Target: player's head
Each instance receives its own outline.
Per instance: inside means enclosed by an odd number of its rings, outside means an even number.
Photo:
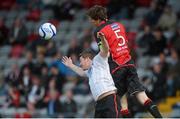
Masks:
[[[83,70],[86,70],[90,68],[92,64],[92,59],[94,58],[94,54],[91,50],[87,49],[85,50],[81,53],[80,54],[80,65]]]
[[[107,9],[104,7],[97,5],[96,5],[92,7],[87,11],[87,16],[89,16],[90,21],[93,25],[98,26],[99,25],[101,21],[106,21],[107,19]]]

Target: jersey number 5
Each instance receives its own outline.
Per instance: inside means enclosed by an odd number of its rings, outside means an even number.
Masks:
[[[125,44],[125,40],[123,36],[119,35],[120,31],[120,29],[118,29],[114,31],[115,34],[117,38],[117,40],[121,40],[120,39],[123,41],[119,41],[118,46],[123,46]]]

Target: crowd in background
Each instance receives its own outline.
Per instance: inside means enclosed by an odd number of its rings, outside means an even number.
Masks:
[[[93,100],[92,100],[87,80],[78,76],[73,72],[62,64],[61,57],[64,55],[70,56],[75,64],[79,65],[79,54],[84,49],[90,48],[97,53],[98,49],[97,45],[92,35],[93,28],[91,27],[78,30],[84,34],[78,38],[75,36],[68,41],[68,46],[65,51],[61,51],[59,47],[63,47],[63,37],[60,45],[54,40],[44,40],[39,37],[37,30],[27,28],[26,23],[28,21],[38,22],[42,20],[41,15],[42,11],[47,9],[53,11],[53,16],[47,21],[53,23],[56,27],[60,26],[58,30],[61,30],[61,23],[64,21],[68,21],[73,22],[76,18],[76,14],[78,11],[85,10],[96,4],[106,6],[108,10],[109,18],[119,21],[122,19],[125,21],[136,20],[138,16],[134,12],[140,8],[146,8],[146,12],[142,17],[136,30],[132,29],[131,26],[126,25],[127,35],[133,58],[136,63],[140,80],[146,86],[148,96],[152,98],[156,103],[160,103],[164,99],[169,96],[176,96],[176,92],[180,89],[180,29],[179,15],[180,11],[170,4],[174,1],[178,6],[179,0],[7,0],[0,3],[0,12],[5,11],[8,13],[0,17],[0,47],[10,47],[11,51],[7,55],[8,59],[13,59],[17,60],[24,59],[24,61],[20,66],[16,62],[8,67],[2,66],[6,61],[1,61],[0,82],[0,108],[5,108],[7,109],[13,107],[17,109],[22,107],[27,109],[27,113],[24,113],[25,117],[38,117],[37,109],[47,108],[47,115],[54,117],[76,117],[79,109],[84,107],[79,107],[78,102],[73,97],[78,95],[91,97],[87,103],[86,108],[83,116],[87,118],[89,113],[93,112],[92,104],[94,104]],[[141,106],[139,106],[133,97],[128,97],[129,102],[129,106],[134,115],[138,112],[144,111]],[[12,21],[13,21],[12,25],[6,24],[6,20],[12,19],[7,17],[9,11],[24,11],[24,10],[28,11],[23,17],[17,16],[13,17]],[[89,22],[85,15],[85,22]],[[15,116],[20,117],[21,115],[17,113]]]

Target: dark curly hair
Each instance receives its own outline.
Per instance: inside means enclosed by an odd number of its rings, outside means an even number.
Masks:
[[[87,17],[88,15],[91,19],[96,20],[102,20],[102,21],[107,19],[107,9],[104,7],[97,5],[96,5],[92,7],[87,11],[86,15],[87,13]]]

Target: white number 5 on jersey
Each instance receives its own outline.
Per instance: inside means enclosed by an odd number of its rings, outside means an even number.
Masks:
[[[122,42],[117,44],[120,46],[123,46],[125,44],[125,40],[124,37],[118,34],[120,31],[120,29],[118,29],[114,31],[117,38],[117,40],[122,39]]]

